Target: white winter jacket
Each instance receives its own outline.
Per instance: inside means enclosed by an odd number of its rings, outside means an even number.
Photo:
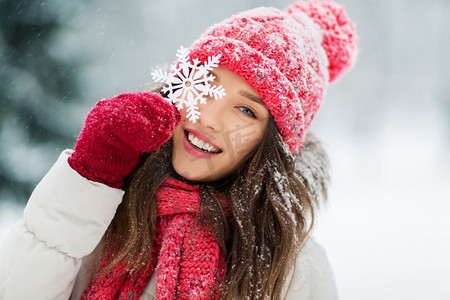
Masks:
[[[81,176],[68,165],[67,159],[73,151],[67,150],[60,155],[58,160],[34,190],[24,211],[23,217],[0,244],[0,300],[17,300],[32,299],[36,300],[67,299],[78,299],[89,282],[91,278],[86,271],[90,255],[101,239],[121,202],[124,191],[112,188],[105,185],[87,180]],[[287,299],[329,300],[338,299],[333,276],[325,252],[314,240],[310,239],[298,257],[291,286],[288,288]],[[155,276],[152,277],[141,299],[154,299],[155,289]]]

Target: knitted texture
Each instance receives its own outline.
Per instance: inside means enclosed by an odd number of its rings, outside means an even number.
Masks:
[[[242,12],[210,27],[190,48],[190,58],[205,61],[208,56],[222,54],[219,65],[223,66],[240,76],[257,91],[274,118],[284,140],[293,154],[297,154],[304,142],[305,132],[310,125],[321,104],[329,82],[337,78],[355,63],[357,52],[357,39],[354,26],[346,15],[343,7],[330,0],[320,1],[299,1],[284,11],[273,8],[262,7]]]
[[[68,161],[71,167],[84,177],[90,180],[103,183],[111,187],[120,188],[123,184],[124,178],[130,173],[137,163],[142,152],[153,151],[169,140],[175,127],[182,117],[175,106],[164,100],[159,94],[150,92],[138,92],[136,93],[125,93],[110,99],[99,101],[88,115],[76,143],[74,151]]]
[[[223,252],[209,228],[195,222],[195,218],[200,204],[200,191],[198,186],[193,186],[173,178],[168,177],[156,191],[157,211],[157,218],[158,222],[155,243],[152,249],[152,258],[149,264],[149,271],[131,275],[128,271],[126,264],[122,263],[113,268],[106,276],[93,280],[83,294],[82,299],[139,299],[156,268],[157,272],[156,287],[156,299],[214,299],[218,297],[220,284],[225,276],[225,260]],[[106,257],[100,264],[101,269],[109,261],[110,257]]]
[[[292,15],[292,17],[302,23],[302,18],[299,12],[303,12],[313,19],[316,24],[318,24],[323,35],[322,45],[327,55],[329,64],[328,67],[330,83],[334,81],[353,65],[355,64],[358,50],[357,45],[357,37],[355,33],[355,26],[346,15],[344,7],[332,1],[319,1],[315,0],[304,3],[296,2],[285,10]]]

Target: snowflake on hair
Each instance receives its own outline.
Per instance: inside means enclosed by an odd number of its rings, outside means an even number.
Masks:
[[[208,96],[218,100],[226,95],[224,88],[220,85],[214,85],[210,83],[215,80],[215,76],[210,73],[218,65],[221,55],[219,54],[208,58],[202,65],[199,59],[193,59],[191,64],[188,49],[181,47],[177,52],[178,59],[176,64],[170,66],[170,72],[168,73],[160,69],[151,73],[152,77],[155,82],[160,82],[165,84],[161,91],[166,95],[165,99],[176,105],[179,110],[186,106],[187,118],[194,123],[199,119],[200,113],[198,109],[198,104],[205,104]]]

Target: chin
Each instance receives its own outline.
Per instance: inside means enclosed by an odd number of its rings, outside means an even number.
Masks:
[[[180,176],[187,180],[197,182],[201,182],[201,178],[197,175],[193,174],[188,171],[178,171],[178,170],[174,168],[175,172]]]
[[[194,172],[190,169],[184,168],[176,163],[177,162],[172,161],[172,165],[173,169],[176,173],[177,174],[185,180],[189,181],[193,183],[213,183],[221,180],[224,176],[219,176],[212,174],[205,175],[200,172]]]
[[[172,167],[173,169],[178,175],[187,180],[195,182],[203,182],[202,177],[201,175],[191,171],[187,166],[183,166],[183,163],[178,163],[174,157],[172,157]]]

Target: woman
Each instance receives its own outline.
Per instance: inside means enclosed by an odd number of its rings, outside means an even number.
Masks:
[[[317,141],[306,132],[323,98],[327,85],[352,65],[356,56],[356,39],[353,26],[346,16],[342,7],[331,1],[296,2],[284,12],[270,8],[259,8],[241,13],[209,28],[179,59],[169,75],[163,75],[166,85],[160,92],[127,93],[98,103],[88,115],[73,152],[67,149],[37,187],[25,209],[24,216],[0,247],[0,298],[5,299],[232,299],[333,299],[337,297],[331,272],[323,250],[309,236],[316,207],[321,197],[326,195],[327,167],[326,156]],[[205,80],[195,81],[203,75]]]

